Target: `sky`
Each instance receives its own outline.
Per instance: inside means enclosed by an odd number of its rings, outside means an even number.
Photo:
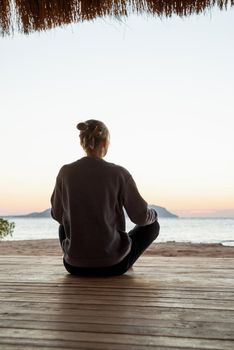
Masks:
[[[60,166],[85,156],[80,146],[76,123],[92,118],[104,121],[110,130],[111,142],[106,160],[126,167],[133,176],[140,192],[147,202],[162,206],[181,216],[205,216],[226,213],[234,217],[234,101],[233,97],[234,85],[234,28],[233,24],[234,10],[221,11],[216,10],[184,18],[173,17],[169,19],[162,19],[145,16],[132,16],[120,22],[108,18],[69,26],[27,36],[17,34],[12,37],[0,38],[0,105],[1,131],[0,144],[1,154],[0,177],[0,215],[41,211],[50,207],[50,198]]]

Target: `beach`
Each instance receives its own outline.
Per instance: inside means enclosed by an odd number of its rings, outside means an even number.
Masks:
[[[161,243],[157,243],[153,244],[148,248],[144,254],[150,256],[182,257],[188,256],[205,257],[228,258],[234,258],[234,246],[225,246],[221,244],[201,244],[178,242],[165,242]],[[11,256],[17,255],[24,256],[62,256],[62,251],[60,247],[58,239],[42,239],[40,240],[3,241],[0,241],[0,255]]]

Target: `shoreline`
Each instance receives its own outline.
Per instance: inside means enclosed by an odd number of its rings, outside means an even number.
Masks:
[[[168,242],[162,242],[153,244],[148,248],[144,254],[150,256],[181,257],[205,257],[228,258],[234,258],[234,246],[225,246],[220,243],[205,243],[175,242],[170,241]],[[42,239],[38,240],[26,240],[10,241],[4,240],[0,241],[0,255],[5,256],[21,255],[22,256],[62,256],[62,251],[58,239]]]

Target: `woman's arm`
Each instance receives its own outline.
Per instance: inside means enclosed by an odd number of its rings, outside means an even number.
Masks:
[[[126,184],[125,190],[124,193],[124,201],[123,203],[127,213],[131,221],[141,226],[149,225],[157,220],[157,212],[153,209],[148,208],[148,205],[146,201],[142,198],[132,177],[133,176],[130,176]]]
[[[62,224],[63,213],[62,198],[62,182],[58,174],[56,181],[55,187],[51,197],[51,216],[57,221],[61,224]]]

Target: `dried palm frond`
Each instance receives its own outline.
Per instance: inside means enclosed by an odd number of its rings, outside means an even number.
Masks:
[[[174,14],[181,16],[186,16],[195,13],[200,13],[207,9],[216,5],[221,9],[227,8],[228,5],[234,5],[234,0],[0,0],[0,31],[2,35],[10,34],[16,31],[28,34],[34,31],[40,31],[49,29],[54,27],[86,20],[92,20],[96,18],[110,16],[118,19],[127,16],[131,13],[136,13],[138,14],[145,13],[157,16],[164,16],[168,17]]]

